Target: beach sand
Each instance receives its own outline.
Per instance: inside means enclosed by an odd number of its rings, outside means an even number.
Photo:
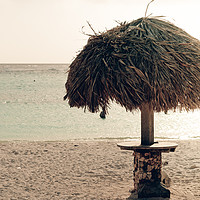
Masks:
[[[120,150],[116,145],[118,141],[97,141],[45,142],[12,141],[14,142],[0,142],[0,200],[22,200],[26,199],[35,200],[66,200],[70,199],[77,200],[117,200],[126,199],[131,195],[129,191],[133,189],[133,160],[132,151],[128,151]],[[186,199],[191,200],[196,199],[200,199],[200,140],[187,140],[183,141],[175,141],[179,145],[175,152],[171,153],[163,153],[163,163],[168,164],[163,166],[163,170],[168,174],[171,179],[171,183],[169,188],[171,192],[171,199],[179,200]]]

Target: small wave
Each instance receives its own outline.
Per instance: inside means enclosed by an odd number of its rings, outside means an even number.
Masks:
[[[50,71],[55,71],[53,72],[61,71],[59,70],[54,68],[51,68],[47,70]]]
[[[97,138],[92,139],[94,140],[137,140],[140,138],[138,137],[101,137]]]
[[[11,103],[11,101],[5,101],[1,103],[7,104]]]

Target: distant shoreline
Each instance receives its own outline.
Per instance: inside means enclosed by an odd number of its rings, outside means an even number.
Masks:
[[[56,69],[65,69],[67,70],[70,64],[58,63],[57,64],[51,63],[47,64],[49,63],[20,63],[13,64],[15,63],[7,64],[2,64],[1,62],[0,67],[0,69],[7,70],[17,71],[19,70],[21,71],[26,70],[30,71],[28,70],[33,70],[35,71],[43,69],[44,70],[49,69],[47,70]]]

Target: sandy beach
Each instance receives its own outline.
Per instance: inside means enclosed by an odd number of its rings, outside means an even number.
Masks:
[[[34,200],[46,200],[50,199],[61,200],[76,199],[95,200],[120,200],[127,199],[131,195],[129,191],[133,189],[133,157],[131,151],[122,151],[116,145],[118,141],[92,141],[50,142],[39,142],[14,141],[10,142],[0,142],[0,200],[23,200],[27,199]],[[200,140],[185,140],[181,141],[173,141],[179,145],[174,153],[164,153],[163,156],[163,170],[168,174],[171,179],[170,187],[171,195],[171,199],[181,200],[186,199],[190,200],[195,199],[200,199]]]

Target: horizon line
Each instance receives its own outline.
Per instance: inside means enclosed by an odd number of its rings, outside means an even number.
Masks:
[[[52,62],[54,63],[47,62],[49,63],[38,63],[40,62],[36,63],[28,63],[30,62],[25,63],[21,63],[15,62],[17,63],[0,63],[0,65],[18,65],[16,64],[21,65],[48,65],[52,64],[53,66],[53,64],[62,65],[71,64],[69,63],[60,63],[54,62],[56,63]]]

